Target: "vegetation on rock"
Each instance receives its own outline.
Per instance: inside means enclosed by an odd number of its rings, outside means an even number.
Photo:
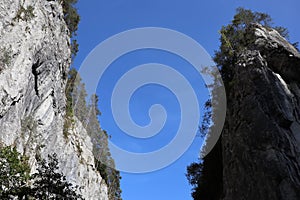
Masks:
[[[30,167],[28,163],[28,158],[18,153],[15,147],[13,148],[9,146],[0,148],[0,199],[69,199],[82,199],[82,196],[76,193],[77,187],[73,187],[70,183],[67,182],[65,176],[57,172],[58,168],[58,161],[55,154],[48,156],[48,162],[43,159],[38,161],[38,165],[37,172],[30,176]]]
[[[32,175],[33,185],[31,189],[32,196],[37,199],[72,199],[76,200],[79,199],[83,199],[81,195],[76,193],[78,186],[74,186],[70,183],[66,181],[66,177],[62,174],[58,173],[58,163],[57,154],[48,155],[48,162],[43,159],[39,161],[39,165],[37,169],[38,172]]]
[[[250,34],[247,33],[247,29],[251,24],[256,23],[262,24],[265,28],[275,28],[283,37],[289,37],[286,29],[282,27],[274,27],[270,16],[264,13],[256,12],[242,8],[238,8],[235,16],[230,24],[221,28],[220,33],[220,42],[221,44],[219,50],[215,52],[214,60],[220,70],[221,74],[227,94],[230,90],[232,83],[233,72],[232,71],[232,66],[238,61],[238,57],[247,50],[252,50],[253,39]],[[192,196],[194,199],[209,200],[216,200],[221,199],[223,190],[222,179],[223,175],[222,144],[222,139],[220,136],[219,140],[212,150],[203,160],[190,164],[187,168],[187,173],[186,175],[189,182],[193,187],[192,192]],[[211,101],[208,100],[205,105],[206,111],[203,117],[203,124],[199,127],[203,137],[208,134],[213,125],[214,118]],[[218,84],[214,84],[209,86],[212,91],[213,98],[218,99],[216,90],[218,90]]]
[[[30,177],[29,175],[30,171],[30,169],[27,163],[28,159],[27,157],[23,156],[22,156],[17,152],[16,147],[12,148],[8,146],[9,147],[1,147],[0,152],[0,199],[10,199],[10,196],[14,196],[21,197],[26,194],[27,187],[28,189],[27,183]]]
[[[74,59],[78,51],[78,46],[79,46],[75,37],[77,34],[78,25],[80,20],[80,17],[75,6],[77,2],[77,0],[61,0],[62,6],[63,7],[64,19],[66,23],[69,30],[69,35],[71,38],[71,45],[72,59]]]
[[[101,129],[98,119],[98,117],[101,113],[98,108],[98,95],[92,95],[89,103],[86,101],[87,97],[87,93],[85,89],[85,85],[82,81],[76,69],[73,68],[69,70],[67,86],[65,91],[67,100],[66,105],[66,113],[63,133],[66,139],[67,138],[69,129],[72,128],[74,121],[74,115],[78,118],[86,129],[92,140],[93,146],[93,152],[95,159],[95,166],[108,186],[109,200],[121,200],[120,179],[120,172],[114,169],[115,164],[110,154],[108,146],[108,135],[105,130]],[[79,21],[80,21],[80,17],[75,6],[78,0],[61,0],[64,14],[64,18],[70,32],[70,36],[72,39],[71,44],[72,60],[78,51],[78,45],[76,39],[75,39]]]
[[[113,158],[111,156],[108,145],[108,135],[106,131],[101,128],[98,118],[101,114],[98,108],[98,96],[94,94],[91,97],[89,103],[86,101],[87,93],[85,89],[85,86],[76,70],[73,67],[69,72],[68,80],[66,89],[67,105],[67,112],[65,119],[65,128],[67,131],[72,123],[73,116],[76,116],[81,122],[85,128],[87,132],[91,138],[93,145],[93,154],[95,158],[95,165],[101,176],[105,181],[108,187],[109,199],[112,200],[121,200],[120,179],[120,175],[119,171],[115,170],[115,166]]]
[[[277,30],[283,37],[288,37],[288,32],[286,28],[278,26],[272,26],[272,20],[270,16],[265,13],[255,12],[242,8],[238,8],[236,14],[233,19],[231,23],[226,26],[223,26],[220,31],[220,42],[221,44],[218,51],[215,52],[214,60],[221,72],[223,80],[227,87],[232,77],[231,67],[237,60],[238,56],[246,50],[250,48],[253,41],[253,39],[246,31],[249,26],[254,23],[258,23],[261,24],[267,28],[273,28]]]

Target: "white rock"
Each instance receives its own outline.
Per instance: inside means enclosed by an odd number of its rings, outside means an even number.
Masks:
[[[66,81],[64,78],[70,65],[70,43],[66,25],[63,19],[63,13],[60,1],[32,0],[17,1],[15,0],[0,1],[0,59],[4,50],[6,50],[11,61],[5,64],[0,60],[0,142],[6,145],[16,145],[19,151],[29,156],[32,172],[36,170],[36,164],[35,155],[40,153],[43,158],[47,158],[48,154],[57,153],[60,165],[60,169],[66,176],[69,181],[83,187],[80,191],[85,199],[90,200],[96,199],[107,200],[107,187],[100,175],[94,168],[94,158],[92,152],[92,144],[89,137],[79,121],[75,119],[74,129],[70,130],[68,140],[63,136],[63,128],[65,108],[65,89]],[[32,19],[24,20],[15,18],[22,3],[22,7],[34,6],[34,16]],[[82,152],[78,154],[77,144],[79,144]]]

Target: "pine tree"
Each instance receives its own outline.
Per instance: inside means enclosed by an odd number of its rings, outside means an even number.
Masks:
[[[54,199],[63,199],[67,200],[78,199],[83,199],[82,196],[76,193],[77,186],[73,186],[67,182],[65,176],[57,172],[58,168],[58,162],[56,154],[50,155],[48,157],[50,162],[46,162],[44,159],[39,161],[37,170],[38,172],[30,176],[30,168],[28,162],[28,158],[18,153],[15,147],[13,148],[9,146],[7,147],[2,147],[0,150],[0,199],[43,199],[47,200]],[[32,187],[28,184],[31,183]]]
[[[88,134],[91,138],[93,145],[93,153],[95,160],[95,165],[97,170],[105,181],[108,187],[109,199],[112,200],[121,200],[121,196],[120,181],[121,177],[119,171],[115,170],[115,164],[110,152],[108,145],[108,140],[109,136],[106,131],[101,128],[98,117],[102,114],[98,108],[99,97],[95,94],[92,95],[88,104],[86,100],[87,94],[85,86],[80,77],[80,76],[74,68],[69,71],[66,93],[67,99],[67,114],[65,120],[65,130],[67,130],[72,122],[73,115],[77,117],[81,122],[87,131]]]
[[[80,17],[75,6],[75,5],[77,2],[77,0],[61,0],[63,9],[64,17],[64,19],[66,23],[69,30],[69,35],[72,39],[71,40],[71,54],[72,60],[74,59],[78,51],[78,46],[79,46],[76,39],[73,38],[77,35],[77,32],[78,26],[80,19]]]
[[[83,199],[81,195],[80,195],[75,192],[77,188],[71,185],[73,184],[68,183],[65,176],[58,172],[58,163],[57,154],[48,155],[48,163],[44,159],[40,161],[37,170],[38,172],[32,175],[32,179],[34,180],[32,191],[32,196],[37,199],[45,199],[49,200],[54,199],[65,199],[72,200]]]
[[[215,52],[214,60],[221,71],[222,77],[225,84],[230,83],[232,76],[230,66],[235,63],[238,56],[245,50],[250,47],[251,42],[252,38],[247,35],[246,31],[249,26],[253,23],[257,23],[261,24],[267,28],[273,28],[277,30],[283,37],[288,37],[288,32],[286,28],[278,26],[273,26],[272,18],[268,14],[264,13],[257,12],[253,12],[250,10],[242,8],[239,8],[235,11],[237,12],[232,21],[229,25],[223,26],[219,32],[221,36],[220,39],[221,44],[219,50]]]

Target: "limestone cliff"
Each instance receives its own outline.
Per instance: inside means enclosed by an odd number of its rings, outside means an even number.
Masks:
[[[267,199],[278,200],[295,200],[300,199],[300,56],[299,52],[273,29],[268,29],[258,24],[254,24],[246,31],[249,37],[255,39],[248,46],[248,50],[239,56],[237,63],[232,66],[232,71],[233,77],[230,84],[230,88],[227,88],[228,104],[227,117],[221,140],[222,151],[223,169],[222,185],[223,191],[221,195],[221,199],[228,200],[263,200]]]
[[[0,142],[4,145],[15,145],[20,152],[29,156],[31,168],[34,172],[36,161],[35,156],[39,154],[42,158],[46,158],[48,154],[57,153],[60,165],[60,170],[66,175],[67,180],[82,187],[80,192],[85,199],[107,199],[107,187],[100,175],[95,169],[94,158],[92,151],[93,147],[89,136],[79,121],[75,119],[75,125],[70,129],[67,138],[63,133],[63,127],[66,103],[65,90],[68,69],[70,65],[70,43],[69,32],[65,22],[60,1],[32,0],[17,1],[13,0],[1,0],[0,5]]]

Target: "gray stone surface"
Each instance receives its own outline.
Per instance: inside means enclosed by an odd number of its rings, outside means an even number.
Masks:
[[[238,63],[233,68],[234,76],[232,82],[232,87],[228,93],[228,109],[225,128],[222,134],[223,162],[223,200],[264,200],[268,199],[277,200],[300,200],[300,143],[299,139],[300,129],[300,55],[295,48],[291,45],[273,29],[266,29],[261,26],[256,24],[247,31],[255,37],[255,43],[250,50],[241,55]]]
[[[92,144],[88,135],[79,121],[75,119],[74,127],[70,130],[67,139],[63,134],[63,128],[66,98],[64,93],[68,69],[70,65],[70,41],[67,27],[63,19],[62,8],[58,1],[34,0],[17,1],[13,0],[0,1],[0,142],[4,145],[15,145],[21,153],[24,153],[30,157],[30,164],[34,172],[36,162],[35,155],[39,154],[45,159],[48,154],[57,153],[60,164],[60,169],[66,176],[69,181],[83,187],[80,191],[86,199],[107,199],[107,187],[99,174],[94,167],[94,158],[92,152]],[[24,19],[24,13],[18,13],[22,5],[26,9],[30,5],[34,8],[33,17]]]

